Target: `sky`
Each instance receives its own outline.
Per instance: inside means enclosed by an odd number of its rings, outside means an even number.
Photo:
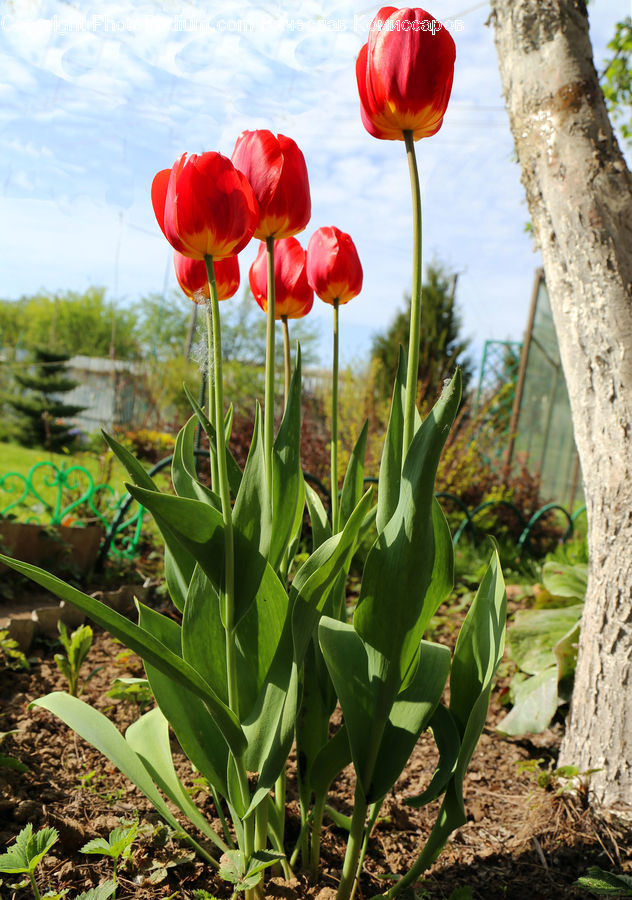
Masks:
[[[245,0],[206,4],[176,0],[92,2],[57,0],[0,0],[0,191],[0,298],[15,299],[41,291],[83,290],[99,284],[122,305],[154,291],[165,295],[176,285],[170,248],[155,222],[150,200],[151,181],[158,170],[169,168],[181,153],[215,150],[229,156],[240,131],[264,128],[293,137],[306,157],[312,195],[312,220],[300,238],[305,246],[317,226],[335,225],[353,236],[366,274],[362,293],[341,310],[342,362],[358,363],[367,357],[373,335],[385,331],[411,285],[411,201],[404,142],[375,140],[361,126],[354,63],[379,5],[317,0],[255,4]],[[424,262],[439,261],[458,274],[457,303],[476,359],[486,340],[520,340],[525,328],[532,282],[540,260],[525,229],[528,215],[503,101],[491,28],[486,26],[490,3],[471,0],[434,0],[428,10],[449,28],[457,46],[454,89],[441,131],[416,143],[422,182]],[[591,5],[591,35],[599,68],[616,21],[631,13],[630,0],[596,0]],[[311,315],[321,326],[321,357],[325,366],[330,360],[331,307],[316,300]],[[258,245],[254,240],[241,255],[243,285]]]

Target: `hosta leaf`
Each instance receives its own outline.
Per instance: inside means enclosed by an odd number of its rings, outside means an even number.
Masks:
[[[513,707],[506,717],[500,722],[498,729],[501,733],[512,735],[519,735],[527,733],[537,733],[548,727],[558,707],[558,669],[556,664],[514,685],[514,703]]]
[[[579,602],[583,602],[587,587],[587,566],[579,563],[571,565],[550,561],[544,564],[542,574],[542,582],[547,591],[555,597],[576,598]]]
[[[512,658],[520,669],[529,674],[536,674],[549,668],[554,660],[554,648],[578,623],[582,614],[582,605],[575,605],[569,607],[549,609],[536,609],[520,610],[516,613],[513,625],[508,629],[507,636],[508,648]]]
[[[76,900],[109,900],[109,898],[113,896],[117,886],[115,881],[109,881],[101,884],[95,888],[92,888],[85,892],[83,892],[76,897]]]

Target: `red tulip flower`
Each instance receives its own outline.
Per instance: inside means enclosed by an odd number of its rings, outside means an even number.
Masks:
[[[207,256],[219,259],[237,254],[251,239],[258,220],[258,205],[251,187],[244,175],[235,168],[229,159],[216,152],[208,152],[200,155],[181,156],[170,169],[160,171],[154,178],[152,186],[152,202],[157,221],[167,239],[178,252],[193,259],[202,260]]]
[[[309,242],[307,252],[307,274],[309,283],[321,300],[334,305],[334,303],[344,304],[361,292],[363,278],[363,272],[356,248],[350,236],[335,227],[321,227],[312,236]]]
[[[174,255],[174,264],[177,280],[184,293],[192,300],[197,303],[202,303],[209,300],[209,289],[206,265],[203,260],[192,259],[181,254],[176,251]],[[214,269],[218,296],[218,300],[228,299],[234,295],[239,287],[240,281],[240,273],[237,255],[214,261]]]
[[[311,200],[307,170],[303,154],[293,140],[281,134],[275,137],[269,130],[243,131],[239,136],[232,155],[233,165],[245,175],[253,189],[260,208],[259,222],[254,233],[256,238],[263,240],[269,237],[281,239],[294,235],[305,229],[311,216]]]
[[[371,24],[368,43],[362,47],[356,65],[357,82],[360,96],[362,121],[367,131],[375,137],[388,140],[403,140],[403,131],[411,131],[414,140],[434,135],[441,127],[451,92],[456,51],[454,42],[448,31],[426,11],[416,8],[397,9],[389,6],[381,9]]]
[[[306,267],[306,252],[293,236],[276,242],[274,266],[275,282],[275,318],[301,318],[309,312],[313,304],[313,291],[308,282]],[[255,260],[250,268],[249,277],[250,286],[256,301],[263,311],[267,313],[267,256],[265,243],[261,243]]]

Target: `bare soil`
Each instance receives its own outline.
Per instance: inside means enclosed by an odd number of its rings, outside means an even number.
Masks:
[[[78,852],[84,843],[124,822],[139,821],[143,827],[131,859],[121,868],[117,899],[153,900],[194,898],[193,890],[201,887],[217,898],[231,897],[231,886],[219,880],[210,867],[191,857],[187,845],[166,835],[151,805],[108,761],[48,712],[27,706],[33,700],[53,690],[63,690],[66,683],[54,664],[52,645],[39,642],[31,651],[31,671],[0,670],[0,732],[18,731],[3,741],[0,753],[17,758],[29,767],[25,774],[0,766],[0,851],[4,850],[26,823],[55,826],[60,837],[38,872],[40,890],[69,888],[68,898],[111,877],[110,861]],[[632,831],[623,821],[589,810],[583,791],[557,796],[555,788],[538,787],[533,774],[519,764],[536,759],[544,770],[554,765],[562,731],[560,723],[541,735],[515,739],[502,738],[495,727],[504,714],[500,702],[508,678],[504,673],[493,695],[488,721],[465,782],[465,800],[468,819],[409,898],[457,898],[549,900],[587,896],[572,884],[590,865],[630,873],[632,853]],[[357,898],[371,898],[392,882],[382,876],[406,871],[413,863],[435,818],[436,806],[420,810],[405,806],[405,797],[419,793],[432,774],[436,760],[431,739],[423,735],[404,774],[387,799],[380,820],[372,837]],[[86,686],[83,699],[106,713],[122,731],[140,714],[137,707],[105,696],[115,677],[143,674],[139,659],[98,629],[83,673],[102,667]],[[299,869],[293,882],[268,879],[268,898],[334,900],[345,848],[345,835],[327,820],[323,842],[323,860],[318,882],[313,886]],[[174,747],[179,775],[220,831],[211,797],[196,788],[190,765]],[[353,772],[348,769],[336,782],[331,804],[348,813],[353,792]],[[287,846],[292,847],[298,831],[298,806],[291,801]],[[29,897],[27,888],[15,893],[7,884],[13,876],[6,876],[0,897]],[[446,640],[453,643],[454,618],[444,617]],[[287,786],[290,799],[295,788],[290,767]]]

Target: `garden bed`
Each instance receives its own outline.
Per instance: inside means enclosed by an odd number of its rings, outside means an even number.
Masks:
[[[51,691],[64,689],[64,679],[55,667],[51,646],[39,642],[32,651],[32,671],[0,671],[0,732],[18,730],[2,743],[2,753],[17,758],[29,767],[24,774],[0,767],[0,850],[27,824],[55,826],[61,835],[41,868],[38,880],[42,888],[70,888],[69,897],[112,876],[110,864],[99,857],[82,855],[79,850],[90,838],[106,835],[122,821],[140,821],[143,827],[130,861],[121,870],[118,897],[154,900],[193,898],[195,888],[203,888],[219,898],[231,897],[230,885],[218,880],[208,866],[188,857],[187,844],[167,839],[153,808],[108,761],[44,709],[28,709],[29,702]],[[464,790],[468,823],[456,833],[426,877],[416,897],[449,898],[455,889],[470,889],[454,895],[459,898],[547,900],[587,895],[571,885],[591,864],[619,871],[627,869],[632,852],[632,832],[616,821],[596,818],[582,803],[582,796],[558,795],[535,785],[535,776],[520,763],[540,759],[544,768],[556,757],[562,727],[558,726],[530,739],[505,739],[494,730],[503,713],[499,701],[504,685],[502,681],[494,693],[486,727],[468,773]],[[436,761],[425,736],[417,747],[406,772],[387,799],[381,820],[373,834],[358,898],[370,898],[389,885],[379,875],[410,867],[434,819],[435,811],[407,808],[403,800],[426,785]],[[143,674],[140,660],[98,629],[82,675],[101,667],[85,688],[84,699],[107,713],[122,731],[139,714],[136,707],[104,696],[115,678]],[[313,887],[299,871],[294,884],[275,879],[268,883],[267,897],[333,900],[341,868],[345,836],[329,822],[324,835],[323,864],[318,884]],[[211,799],[196,789],[194,773],[182,755],[175,753],[178,773],[211,820],[214,813]],[[346,770],[335,786],[333,801],[342,812],[349,812],[348,799],[353,796],[351,770]],[[293,803],[294,818],[289,824],[290,840],[294,839],[299,808]],[[450,613],[447,639],[453,643],[454,614]],[[296,788],[290,771],[288,790],[291,797]],[[30,896],[25,888],[16,898]]]

